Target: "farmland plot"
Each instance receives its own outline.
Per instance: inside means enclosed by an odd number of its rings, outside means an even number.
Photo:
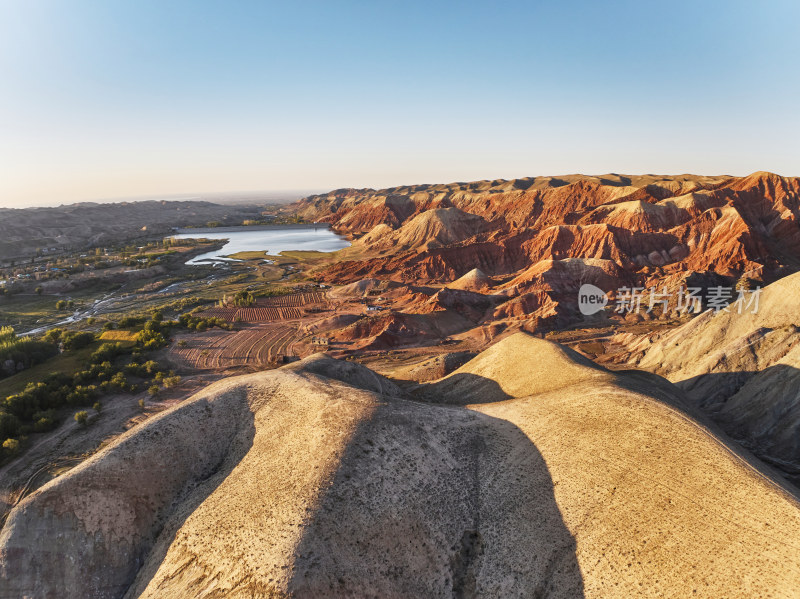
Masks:
[[[203,311],[200,315],[204,317],[216,317],[231,322],[239,321],[251,323],[277,321],[282,321],[301,318],[303,314],[302,307],[315,304],[319,304],[325,301],[325,292],[308,292],[306,293],[296,293],[282,296],[259,298],[254,306],[240,308],[236,307],[216,307]]]
[[[187,337],[185,347],[173,346],[171,353],[180,361],[191,367],[202,369],[225,369],[246,366],[259,368],[275,364],[281,356],[287,353],[288,347],[295,338],[297,331],[296,327],[278,324],[258,325],[234,332],[222,331],[213,331]]]
[[[259,304],[268,305],[279,307],[300,307],[311,304],[323,303],[327,295],[323,292],[304,292],[266,298],[260,298],[258,301]]]

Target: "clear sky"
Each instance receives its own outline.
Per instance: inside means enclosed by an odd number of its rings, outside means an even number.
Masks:
[[[0,0],[0,205],[13,206],[148,195],[235,190],[324,189],[578,173],[746,174],[760,169],[800,176],[800,3],[796,0],[471,2],[366,1]]]

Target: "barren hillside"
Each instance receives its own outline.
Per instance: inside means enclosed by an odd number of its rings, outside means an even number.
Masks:
[[[711,416],[730,434],[760,455],[796,476],[800,471],[800,397],[797,390],[800,382],[800,354],[798,346],[800,327],[800,274],[794,274],[769,285],[761,293],[757,312],[735,308],[715,314],[711,311],[706,312],[678,328],[662,335],[624,338],[620,340],[631,354],[631,360],[640,367],[664,375],[679,386],[695,404]]]
[[[0,535],[0,597],[54,597],[471,597],[475,596],[632,597],[790,597],[800,582],[800,507],[794,497],[760,471],[757,462],[735,449],[683,409],[680,391],[654,375],[610,373],[557,345],[520,333],[503,340],[444,379],[406,392],[364,367],[318,355],[282,369],[225,380],[132,431],[76,469],[45,486],[16,507]]]

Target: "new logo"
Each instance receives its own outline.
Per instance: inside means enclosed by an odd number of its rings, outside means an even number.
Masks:
[[[579,290],[578,297],[579,310],[582,314],[588,316],[596,313],[602,310],[608,303],[608,299],[605,293],[599,288],[591,284],[582,284]]]

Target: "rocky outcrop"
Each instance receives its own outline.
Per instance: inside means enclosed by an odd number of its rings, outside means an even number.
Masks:
[[[429,313],[441,310],[451,310],[475,322],[481,321],[487,310],[505,299],[494,296],[489,296],[474,292],[456,289],[443,288],[430,297],[410,307],[415,313]]]

